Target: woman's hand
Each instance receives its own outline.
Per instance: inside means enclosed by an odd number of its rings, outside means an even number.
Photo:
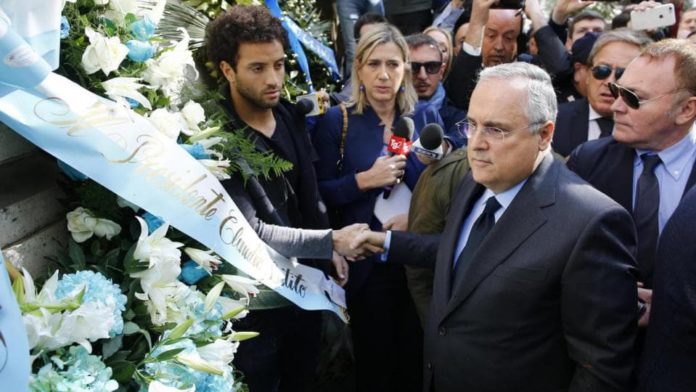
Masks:
[[[398,179],[404,176],[406,164],[406,157],[402,155],[396,155],[394,156],[381,156],[375,161],[371,168],[366,171],[357,174],[356,179],[359,189],[363,191],[396,184]]]

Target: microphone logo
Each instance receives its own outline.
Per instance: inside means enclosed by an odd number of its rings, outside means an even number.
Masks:
[[[411,150],[412,142],[406,138],[401,137],[393,135],[392,136],[389,141],[388,150],[391,153],[395,155],[407,155]]]

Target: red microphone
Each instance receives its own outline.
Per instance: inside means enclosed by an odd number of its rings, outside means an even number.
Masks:
[[[387,150],[390,156],[399,155],[407,155],[411,150],[412,144],[413,144],[411,140],[415,131],[415,125],[412,119],[408,117],[400,117],[397,122],[388,143]],[[382,198],[387,199],[390,195],[393,188],[392,186],[386,186]],[[401,178],[398,178],[396,182],[397,184],[401,182]]]

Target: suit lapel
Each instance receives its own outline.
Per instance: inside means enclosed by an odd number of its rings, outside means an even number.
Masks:
[[[442,245],[438,255],[438,262],[436,266],[434,280],[440,282],[440,286],[445,290],[436,290],[433,295],[439,297],[435,299],[440,304],[448,302],[451,289],[451,278],[453,271],[453,259],[455,250],[459,240],[461,228],[464,221],[476,200],[481,196],[485,188],[473,180],[471,172],[469,172],[462,182],[455,196],[447,218],[447,223],[443,231],[440,242]]]
[[[560,163],[554,161],[553,157],[549,155],[542,162],[538,168],[508,207],[460,275],[461,279],[455,282],[450,299],[440,321],[456,309],[495,268],[509,257],[519,246],[545,223],[547,219],[541,208],[555,203],[555,187]]]
[[[570,134],[571,141],[570,145],[577,146],[587,141],[589,136],[589,104],[586,98],[576,101],[575,110],[575,115],[572,122],[575,126],[573,130]]]

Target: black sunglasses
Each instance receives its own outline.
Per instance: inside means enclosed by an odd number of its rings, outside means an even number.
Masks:
[[[437,74],[440,70],[443,62],[435,61],[430,61],[428,62],[411,62],[411,68],[414,75],[417,75],[420,71],[421,67],[425,67],[426,74]]]
[[[621,77],[625,70],[625,68],[621,67],[612,68],[611,66],[603,64],[595,66],[591,68],[592,76],[597,80],[605,80],[610,76],[613,70],[615,76],[615,80],[617,80]]]
[[[657,96],[649,99],[642,100],[632,91],[615,83],[609,83],[608,86],[612,95],[615,99],[620,96],[626,104],[629,107],[633,109],[639,109],[641,105],[651,101],[656,100],[665,96],[671,95],[683,89],[677,89],[673,91],[663,94]]]

